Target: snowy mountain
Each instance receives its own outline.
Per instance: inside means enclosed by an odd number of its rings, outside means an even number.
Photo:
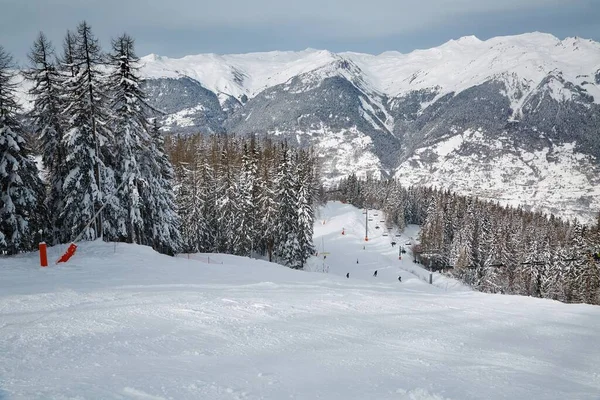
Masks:
[[[328,270],[328,274],[294,270],[260,260],[221,254],[189,254],[175,258],[158,254],[147,247],[123,243],[81,242],[75,255],[68,263],[39,268],[37,253],[0,258],[0,399],[286,399],[391,399],[402,400],[491,399],[595,399],[600,391],[598,376],[600,307],[517,296],[493,295],[471,291],[447,277],[434,273],[432,286],[422,279],[427,273],[409,257],[398,258],[398,250],[389,245],[392,238],[369,226],[369,243],[364,242],[365,225],[362,210],[338,203],[327,203],[315,225],[315,243],[327,259],[312,257],[313,270]],[[56,260],[67,246],[49,247],[49,260]],[[398,241],[403,244],[418,232],[411,226]]]
[[[578,38],[559,39],[543,32],[500,37],[482,41],[472,36],[450,41],[438,47],[409,53],[387,52],[377,55],[332,52],[312,49],[296,52],[273,52],[226,55],[204,54],[173,59],[152,54],[143,58],[142,74],[148,79],[146,87],[154,106],[165,112],[164,129],[170,133],[221,132],[270,134],[317,147],[322,158],[324,175],[329,183],[354,171],[359,175],[396,176],[406,183],[434,185],[514,205],[522,204],[570,218],[576,216],[587,221],[600,210],[600,43]]]
[[[143,72],[149,80],[148,86],[156,105],[167,112],[166,129],[172,132],[204,132],[266,133],[289,138],[299,143],[316,145],[322,154],[325,174],[330,181],[351,172],[381,176],[397,176],[407,183],[431,184],[512,204],[525,204],[567,217],[578,216],[587,219],[600,209],[600,43],[575,37],[560,40],[550,34],[532,33],[482,41],[472,36],[450,41],[438,47],[409,53],[388,52],[376,55],[315,50],[224,55],[206,54],[174,59],[152,55],[143,58]]]

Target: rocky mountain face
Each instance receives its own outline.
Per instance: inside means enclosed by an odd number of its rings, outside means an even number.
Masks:
[[[172,59],[151,55],[143,58],[146,87],[155,106],[165,112],[165,131],[175,133],[201,132],[276,135],[302,144],[316,146],[322,158],[324,175],[329,182],[355,171],[358,175],[395,176],[407,184],[433,185],[514,205],[521,204],[570,218],[576,216],[587,222],[600,210],[600,43],[577,38],[558,39],[548,34],[534,33],[481,41],[474,37],[462,38],[432,49],[403,54],[392,52],[375,55],[307,50],[299,52],[277,52],[222,56],[211,54]]]

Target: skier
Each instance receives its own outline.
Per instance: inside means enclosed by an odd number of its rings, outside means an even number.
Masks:
[[[373,274],[373,277],[377,277],[377,275],[378,271],[376,269]]]
[[[358,258],[356,262],[358,264],[359,263]]]
[[[402,282],[401,276],[399,276],[398,279],[399,282]]]
[[[349,278],[349,273],[347,273],[346,276],[346,278]]]

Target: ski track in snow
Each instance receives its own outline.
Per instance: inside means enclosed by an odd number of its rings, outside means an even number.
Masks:
[[[322,256],[312,258],[306,269],[319,270],[326,264],[329,274],[296,271],[263,261],[219,254],[166,257],[140,246],[97,242],[83,243],[69,264],[42,269],[37,266],[37,253],[0,259],[0,399],[391,399],[414,400],[479,399],[599,399],[600,389],[600,346],[596,345],[600,324],[600,306],[568,305],[548,300],[477,293],[444,276],[434,274],[434,286],[425,282],[429,273],[406,257],[398,261],[398,248],[390,245],[392,239],[402,246],[419,232],[411,225],[402,237],[383,236],[382,212],[370,223],[369,242],[364,242],[364,214],[352,206],[330,202],[321,209],[315,226],[315,243]],[[50,248],[49,259],[56,259],[66,246]]]

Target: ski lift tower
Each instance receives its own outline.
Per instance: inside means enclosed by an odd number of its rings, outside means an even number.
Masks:
[[[365,241],[368,241],[368,208],[365,208]]]

